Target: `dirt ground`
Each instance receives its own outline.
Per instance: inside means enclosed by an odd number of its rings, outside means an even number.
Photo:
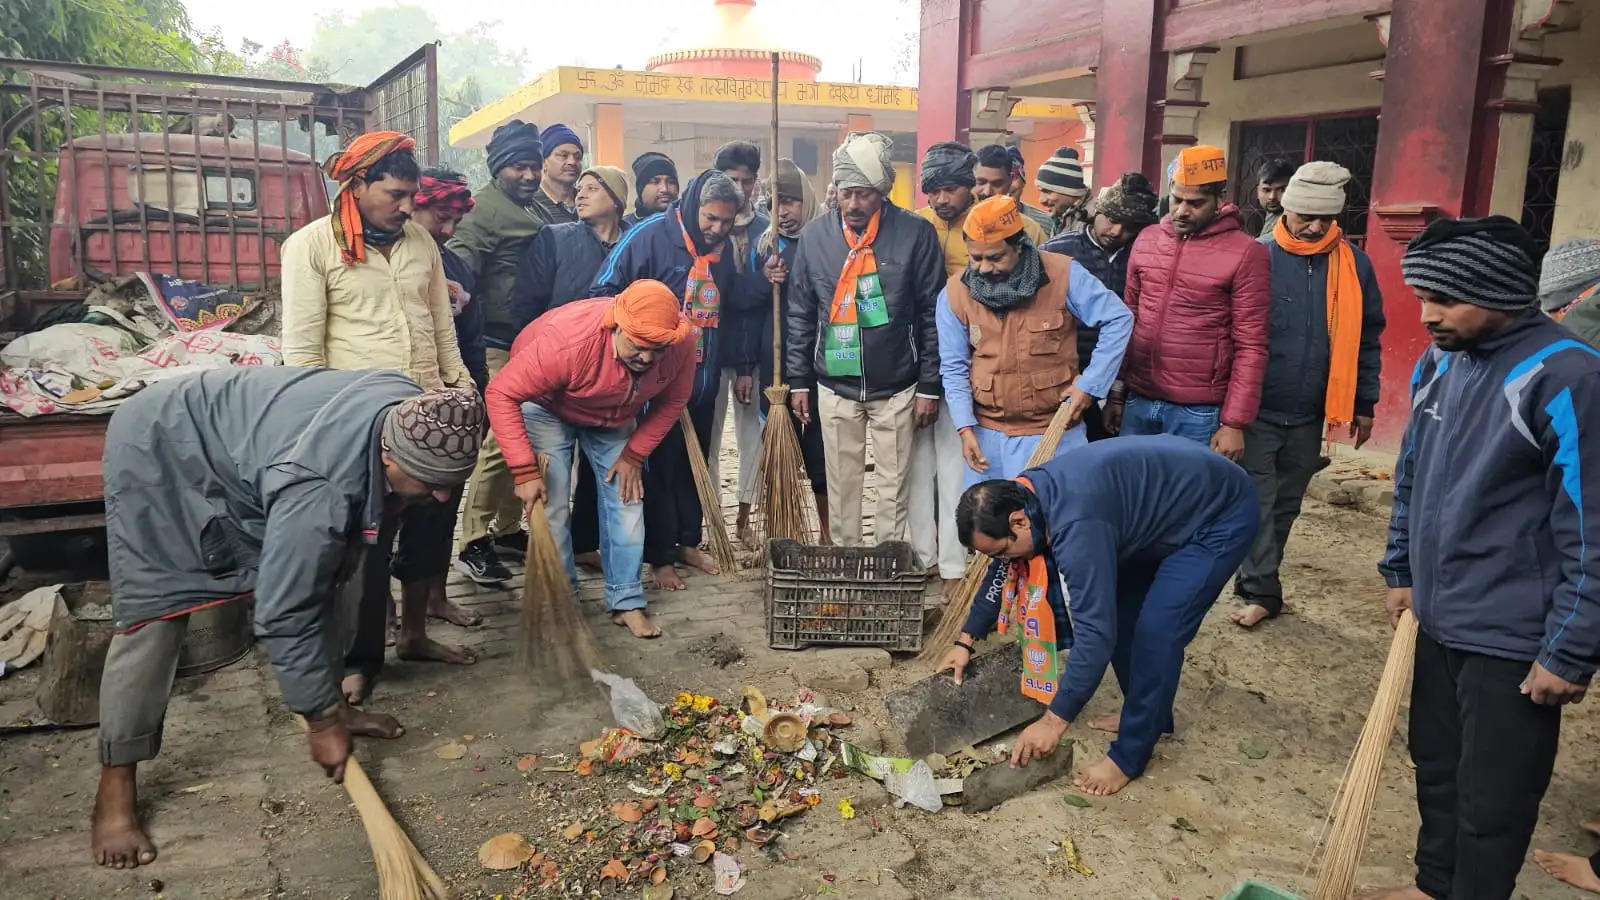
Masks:
[[[1309,500],[1290,545],[1283,576],[1294,613],[1247,634],[1226,621],[1230,599],[1221,600],[1190,647],[1177,703],[1179,735],[1161,746],[1146,776],[1119,794],[1078,809],[1062,801],[1071,784],[1061,779],[985,814],[893,808],[881,787],[859,777],[830,782],[821,805],[790,823],[776,853],[741,852],[749,882],[738,896],[768,900],[835,894],[842,898],[1023,897],[1218,898],[1245,877],[1304,892],[1306,862],[1371,699],[1389,640],[1375,565],[1385,525],[1375,514]],[[86,828],[97,774],[93,729],[0,735],[0,897],[363,898],[376,896],[376,877],[363,830],[343,791],[316,771],[283,708],[270,670],[257,650],[238,665],[180,681],[168,715],[164,752],[140,770],[142,813],[162,853],[154,865],[123,873],[97,869],[88,862]],[[499,831],[523,830],[536,847],[551,841],[552,809],[532,806],[527,778],[510,764],[520,753],[570,753],[611,722],[598,697],[559,695],[528,680],[514,662],[520,577],[505,590],[491,591],[452,581],[451,595],[487,616],[486,625],[470,630],[434,623],[434,635],[476,647],[483,661],[471,668],[392,662],[371,707],[398,715],[410,730],[397,742],[361,741],[358,752],[396,817],[440,874],[470,898],[509,893],[518,880],[479,869],[474,850]],[[684,689],[733,699],[749,683],[779,701],[798,688],[789,668],[817,655],[767,650],[759,580],[693,577],[688,592],[650,596],[666,635],[656,642],[637,642],[605,622],[593,576],[585,578],[583,607],[612,666],[661,701]],[[1600,810],[1600,780],[1591,764],[1597,722],[1591,702],[1572,709],[1535,845],[1590,853],[1595,846],[1576,823]],[[1402,720],[1378,798],[1363,883],[1405,883],[1417,821]],[[926,675],[922,663],[899,657],[866,690],[824,698],[852,710],[858,725],[883,725],[882,693]],[[1578,896],[1527,865],[1516,896],[1536,900]],[[35,669],[0,680],[0,710],[31,694]],[[1052,845],[1070,836],[1093,876],[1066,871]],[[1105,737],[1074,726],[1079,764],[1105,753]],[[712,896],[703,874],[674,881],[680,898]],[[1085,716],[1113,710],[1119,699],[1109,677]],[[433,750],[471,735],[464,759],[441,760]],[[838,797],[851,797],[858,815],[843,822],[833,808]],[[14,574],[5,599],[23,585]]]

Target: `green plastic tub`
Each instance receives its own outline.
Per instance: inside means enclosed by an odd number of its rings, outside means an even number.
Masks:
[[[1221,899],[1224,900],[1301,900],[1297,896],[1268,884],[1255,881],[1245,881],[1235,887]]]

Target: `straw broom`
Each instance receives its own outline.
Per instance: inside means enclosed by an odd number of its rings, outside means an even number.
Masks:
[[[974,554],[968,564],[955,595],[946,607],[936,629],[917,658],[932,661],[937,660],[958,636],[992,561],[981,554]],[[1053,457],[1063,435],[1067,429],[1068,407],[1064,404],[1057,409],[1035,450],[1029,457],[1028,467],[1038,466]]]
[[[692,474],[705,522],[711,554],[723,574],[734,574],[739,566],[722,512],[720,494],[710,475],[705,456],[689,413],[686,408],[680,415],[680,423]]]
[[[1385,756],[1393,735],[1400,704],[1405,694],[1414,656],[1418,625],[1411,611],[1405,611],[1396,627],[1386,663],[1370,710],[1341,782],[1339,792],[1329,813],[1329,823],[1324,826],[1325,840],[1319,843],[1321,852],[1315,884],[1309,900],[1347,900],[1352,894],[1358,865],[1367,843],[1372,811]]]
[[[588,683],[590,668],[603,668],[595,637],[580,612],[546,516],[543,503],[527,511],[528,545],[525,566],[521,618],[522,643],[520,653],[522,664],[541,681],[557,684]],[[548,458],[541,454],[539,461],[541,471],[548,469]]]
[[[380,900],[447,900],[451,896],[445,885],[388,810],[356,757],[352,754],[347,761],[343,785],[360,817],[370,845],[378,875]],[[296,715],[296,720],[303,730],[309,728],[303,717]]]
[[[783,314],[781,284],[772,284],[772,323],[773,375],[771,386],[763,391],[769,406],[758,460],[759,486],[758,504],[763,510],[767,539],[790,539],[806,543],[811,540],[806,512],[807,492],[801,488],[800,471],[803,464],[802,453],[787,404],[789,388],[782,380],[781,318]],[[779,122],[778,113],[779,53],[772,53],[772,148],[769,195],[771,200],[769,233],[773,250],[778,249],[777,222]]]

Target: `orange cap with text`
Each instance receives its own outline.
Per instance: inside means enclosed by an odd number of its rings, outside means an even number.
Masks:
[[[991,242],[1003,240],[1022,231],[1024,227],[1022,215],[1014,199],[1006,195],[995,195],[980,201],[971,208],[963,226],[963,233],[969,239],[982,242]]]
[[[1220,147],[1205,145],[1197,145],[1184,148],[1178,156],[1172,179],[1174,183],[1187,186],[1196,186],[1227,181],[1227,170],[1224,152]]]

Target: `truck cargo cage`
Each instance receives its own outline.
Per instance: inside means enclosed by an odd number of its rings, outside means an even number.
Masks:
[[[238,290],[265,287],[279,276],[279,245],[296,227],[326,212],[328,185],[317,164],[361,132],[388,128],[414,137],[419,163],[434,164],[438,155],[436,45],[426,44],[367,87],[89,65],[0,57],[0,297],[10,296],[5,312],[16,314],[19,299],[34,300],[51,291],[78,295],[93,283],[140,270],[175,275]]]

